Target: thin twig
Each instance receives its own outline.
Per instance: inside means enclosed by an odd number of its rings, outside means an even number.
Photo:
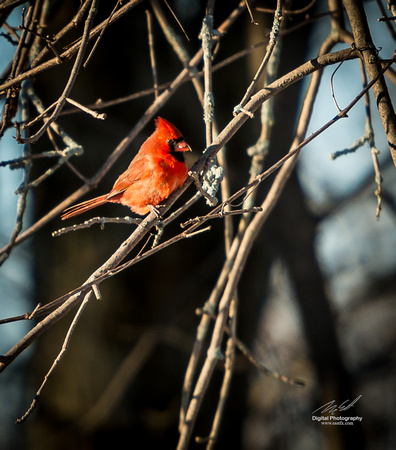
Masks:
[[[69,328],[63,343],[61,350],[54,361],[49,371],[45,376],[43,381],[34,398],[30,406],[23,416],[16,420],[16,424],[20,424],[24,422],[30,415],[33,411],[36,406],[45,387],[51,376],[60,362],[62,358],[66,352],[69,346],[72,335],[83,312],[90,298],[92,292],[88,292],[85,297],[78,309]]]
[[[85,221],[79,224],[75,224],[71,226],[62,228],[53,232],[52,235],[53,237],[57,237],[67,233],[71,231],[78,231],[82,229],[88,228],[96,224],[99,224],[101,229],[103,230],[106,224],[129,224],[127,225],[133,224],[137,224],[141,223],[142,219],[132,218],[128,216],[123,217],[95,217]]]
[[[236,215],[253,213],[257,213],[262,211],[262,207],[251,207],[253,208],[234,210],[230,210],[226,211],[220,210],[220,212],[216,214],[212,214],[209,216],[202,216],[190,219],[187,221],[181,224],[181,228],[185,228],[194,224],[205,222],[208,220],[217,219],[221,219],[227,216],[232,216]]]
[[[258,24],[255,20],[251,9],[249,0],[245,0],[246,2],[246,7],[250,17],[251,23],[255,25],[259,25]]]
[[[234,109],[234,114],[238,114],[240,112],[244,112],[246,115],[246,111],[244,108],[253,93],[258,82],[269,61],[276,44],[281,28],[281,24],[283,20],[282,12],[282,8],[283,0],[277,0],[277,5],[275,13],[272,27],[265,55],[252,81],[240,103]]]
[[[190,40],[186,32],[181,24],[179,20],[172,9],[167,1],[168,0],[163,0],[166,5],[170,11],[175,20],[185,36],[188,41]]]
[[[83,65],[84,68],[86,68],[95,51],[98,46],[101,39],[105,31],[108,27],[109,26],[114,15],[117,10],[122,3],[122,0],[117,0],[117,2],[109,16],[105,22],[98,36],[92,49]]]
[[[104,120],[105,120],[106,116],[106,114],[104,113],[99,113],[96,111],[94,111],[87,107],[82,105],[74,100],[70,98],[66,98],[66,101],[74,106],[88,114],[97,119]]]
[[[155,99],[159,98],[158,97],[158,80],[157,67],[154,49],[154,37],[152,27],[152,20],[150,11],[146,10],[147,25],[148,31],[148,37],[149,51],[151,67],[153,78],[153,86]]]

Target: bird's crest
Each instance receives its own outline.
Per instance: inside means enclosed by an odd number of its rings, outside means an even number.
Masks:
[[[161,136],[168,140],[171,139],[177,139],[181,137],[182,137],[182,135],[178,129],[172,124],[166,120],[161,117],[157,117],[155,120],[156,129]]]

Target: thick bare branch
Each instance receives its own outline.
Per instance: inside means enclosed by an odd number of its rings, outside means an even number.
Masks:
[[[370,80],[379,79],[373,86],[373,92],[378,110],[387,139],[391,156],[396,167],[396,117],[394,109],[389,93],[384,76],[379,76],[383,67],[378,57],[377,50],[373,42],[362,2],[350,0],[344,0],[344,5],[350,21],[356,49],[361,52],[368,75]]]

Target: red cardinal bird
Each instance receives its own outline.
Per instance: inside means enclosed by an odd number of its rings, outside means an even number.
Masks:
[[[188,167],[184,161],[183,152],[192,150],[189,146],[177,128],[165,119],[158,117],[155,122],[156,128],[155,132],[145,141],[125,172],[117,179],[110,193],[86,201],[66,209],[61,217],[63,220],[77,215],[108,202],[119,203],[129,207],[132,211],[139,215],[145,215],[169,196],[174,191],[182,185],[188,176]]]

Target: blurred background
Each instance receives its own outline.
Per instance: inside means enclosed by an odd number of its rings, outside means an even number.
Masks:
[[[241,355],[236,354],[236,364],[217,447],[236,449],[328,449],[351,448],[394,449],[396,437],[393,421],[396,404],[395,352],[396,174],[375,105],[372,100],[373,123],[383,185],[382,206],[379,221],[376,217],[376,185],[371,153],[367,143],[355,152],[331,161],[330,154],[351,147],[365,132],[364,102],[302,150],[297,167],[255,243],[238,287],[238,336],[267,368],[305,381],[305,388],[292,386],[262,374]],[[178,422],[182,385],[199,320],[195,311],[203,306],[214,286],[225,258],[223,222],[213,221],[210,233],[176,244],[101,284],[102,301],[91,300],[73,335],[70,346],[43,393],[37,408],[23,425],[13,424],[28,408],[60,348],[73,316],[67,316],[44,334],[0,375],[0,449],[91,449],[131,447],[175,448],[178,440]],[[22,314],[77,287],[118,248],[132,230],[128,225],[106,225],[52,238],[52,232],[65,225],[57,218],[16,249],[0,268],[0,319]],[[81,70],[70,97],[85,105],[121,98],[152,87],[146,16],[151,4],[144,0],[105,32],[87,67]],[[66,107],[57,123],[84,148],[84,154],[71,162],[85,177],[92,177],[153,101],[153,94],[105,108],[106,120],[100,121]],[[296,1],[286,7],[304,12],[287,16],[280,41],[279,77],[314,57],[331,29],[327,2]],[[231,120],[234,106],[239,103],[266,51],[264,45],[213,73],[215,117],[219,131]],[[334,74],[335,67],[326,67],[307,135],[315,131],[338,113],[331,97],[330,76],[339,106],[344,107],[362,90],[358,61],[348,61]],[[275,96],[272,136],[264,168],[268,168],[289,150],[308,81],[303,80]],[[275,2],[252,2],[256,26],[245,11],[216,48],[214,64],[269,38]],[[205,147],[205,130],[202,110],[191,82],[183,85],[159,113],[178,127],[193,149],[192,164]],[[83,184],[67,166],[63,166],[29,193],[24,230]],[[245,185],[249,178],[250,157],[246,151],[258,140],[261,128],[259,112],[228,142],[226,154],[232,193]],[[164,3],[160,3],[191,57],[201,47],[199,37],[206,1],[168,1],[190,39],[186,39]],[[22,181],[23,172],[0,165],[0,247],[7,245],[15,225],[18,198],[14,193]],[[312,411],[333,400],[338,404],[362,396],[348,414],[364,418],[352,426],[324,426],[312,420]],[[61,95],[74,60],[38,75],[33,88],[47,107]],[[153,17],[153,37],[160,85],[173,79],[183,69]],[[220,362],[198,417],[193,436],[208,436],[213,420],[224,368]],[[394,46],[376,2],[364,2],[373,38],[382,58],[391,58]],[[107,192],[154,127],[151,122],[112,168],[92,197]],[[59,0],[51,3],[47,34],[55,34],[73,18],[81,2]],[[23,322],[0,325],[0,354],[6,353],[34,325]],[[16,129],[9,127],[0,140],[1,162],[20,157],[21,149],[14,139]],[[15,52],[15,43],[4,26],[0,38],[0,70],[3,75]],[[214,27],[218,27],[239,2],[215,1]],[[202,199],[181,217],[180,222],[210,211]],[[52,160],[36,160],[30,175],[33,181],[53,165]],[[100,2],[94,24],[107,19],[116,2]],[[123,206],[104,206],[98,215],[123,216],[130,213]],[[34,154],[53,149],[46,135],[31,147]],[[7,26],[16,27],[21,23],[21,7],[5,17]],[[257,206],[261,203],[274,180],[272,176],[259,187]],[[81,25],[57,45],[67,45],[81,36]],[[178,222],[166,229],[164,239],[180,231]],[[195,193],[193,186],[177,201],[179,206]],[[391,95],[396,87],[387,79]],[[202,448],[202,444],[191,443],[191,448]]]

